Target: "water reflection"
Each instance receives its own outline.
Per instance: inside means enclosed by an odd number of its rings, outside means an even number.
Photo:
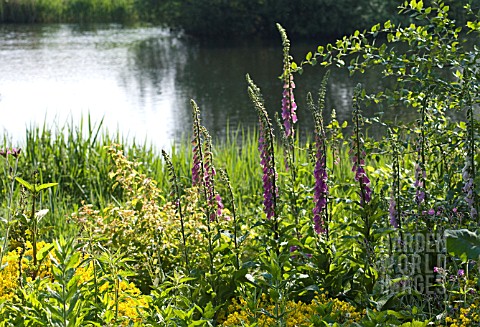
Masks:
[[[202,120],[213,136],[224,138],[227,124],[232,128],[256,126],[257,118],[246,91],[245,74],[249,74],[262,89],[267,109],[272,113],[281,109],[282,82],[278,78],[282,68],[282,52],[280,39],[269,42],[254,40],[221,43],[201,42],[158,28],[127,28],[116,25],[73,26],[69,25],[19,26],[0,26],[0,127],[15,139],[22,139],[26,125],[55,121],[60,127],[70,120],[76,121],[89,113],[95,122],[104,118],[105,127],[112,131],[118,129],[127,139],[148,140],[161,148],[189,134],[191,123],[190,99],[195,99],[202,111]],[[326,117],[335,107],[339,121],[350,120],[353,89],[358,82],[362,82],[371,90],[380,89],[390,82],[379,78],[377,71],[351,77],[346,70],[333,69],[328,87]],[[299,118],[302,135],[309,135],[312,130],[312,121],[306,107],[307,91],[316,95],[325,70],[317,66],[306,68],[304,75],[296,75],[296,97],[299,108]],[[385,110],[385,117],[390,120],[413,121],[416,116],[414,111],[396,108]],[[317,45],[312,44],[292,44],[293,53],[299,58]],[[364,110],[366,116],[374,116],[381,108],[369,107]],[[374,133],[381,133],[382,129],[374,129]]]

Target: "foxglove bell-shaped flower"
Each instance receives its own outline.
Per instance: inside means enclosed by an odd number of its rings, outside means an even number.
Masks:
[[[270,165],[272,158],[268,150],[269,146],[263,142],[259,140],[259,148],[261,159],[261,163],[263,174],[262,180],[263,184],[263,195],[264,199],[263,203],[264,207],[264,212],[266,213],[267,219],[271,219],[275,214],[275,208],[274,197],[276,192],[274,184],[274,180],[276,177],[274,171]],[[260,136],[260,140],[264,140],[266,139]]]
[[[325,222],[323,218],[324,209],[325,211],[327,206],[328,188],[328,183],[327,185],[328,176],[325,165],[325,159],[323,154],[319,154],[320,150],[317,154],[317,160],[316,165],[314,171],[315,184],[314,191],[314,203],[315,205],[313,211],[314,216],[313,219],[314,225],[314,229],[317,234],[326,233]]]
[[[426,173],[423,169],[420,164],[417,163],[415,166],[415,179],[414,186],[416,189],[415,202],[416,200],[417,205],[419,205],[424,202],[425,198],[424,183],[424,181],[426,177]]]
[[[371,201],[372,192],[371,188],[370,181],[366,173],[362,164],[364,162],[363,159],[359,159],[354,155],[353,160],[354,163],[352,169],[355,173],[354,180],[360,183],[361,188],[360,195],[360,201],[362,206]]]
[[[398,228],[397,212],[396,207],[396,203],[394,195],[392,193],[392,195],[389,202],[389,211],[390,223],[393,227]]]
[[[474,192],[474,181],[472,176],[471,175],[471,160],[469,156],[467,156],[464,167],[462,170],[462,175],[464,182],[465,183],[463,188],[462,189],[465,194],[465,200],[469,208],[471,217],[473,218],[477,216],[477,211],[475,207]]]
[[[191,171],[192,171],[192,186],[198,186],[201,184],[203,171],[203,160],[202,145],[201,132],[200,115],[200,111],[196,103],[192,100],[191,104],[193,109],[193,132],[191,144],[192,144],[192,150],[193,156],[192,160],[193,162]]]
[[[274,150],[273,146],[274,142],[274,137],[272,129],[272,125],[265,108],[263,98],[259,88],[254,83],[252,79],[247,75],[248,89],[249,96],[253,103],[258,115],[259,121],[259,130],[258,149],[260,153],[261,165],[263,174],[262,178],[263,188],[263,199],[264,211],[268,220],[269,219],[276,218],[275,212],[276,208],[276,200],[278,196],[278,191],[276,182],[277,176],[275,166]]]
[[[282,117],[285,130],[286,137],[294,137],[294,130],[293,126],[297,121],[297,117],[296,112],[297,106],[294,95],[293,91],[295,87],[293,79],[293,75],[290,74],[285,82],[283,87],[282,108]]]
[[[195,186],[200,184],[201,178],[201,163],[200,152],[197,144],[193,144],[193,156],[192,177],[192,185]]]

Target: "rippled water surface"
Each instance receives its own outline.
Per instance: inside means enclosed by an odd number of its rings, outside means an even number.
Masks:
[[[282,68],[281,40],[240,42],[202,43],[160,28],[127,28],[115,25],[82,27],[69,25],[20,26],[6,25],[0,27],[0,126],[14,142],[22,142],[26,126],[47,124],[53,128],[61,127],[69,123],[78,124],[81,118],[89,115],[96,124],[103,119],[103,126],[111,132],[118,130],[127,139],[141,141],[145,139],[159,147],[163,147],[190,133],[191,115],[190,99],[194,99],[201,108],[203,122],[214,136],[224,137],[227,125],[251,127],[256,125],[256,116],[247,95],[245,77],[248,72],[263,91],[267,107],[272,112],[280,109],[282,85],[278,78]],[[340,120],[350,119],[352,90],[357,81],[348,77],[347,72],[335,71],[331,77],[328,93],[328,108],[336,108]],[[316,95],[324,71],[317,67],[306,69],[304,74],[296,77],[300,122],[305,134],[311,130],[309,113],[305,109],[305,97],[308,90]],[[316,48],[317,42],[292,46],[293,53],[299,57]],[[374,87],[381,82],[375,77],[362,76]],[[396,112],[401,117],[408,113]]]

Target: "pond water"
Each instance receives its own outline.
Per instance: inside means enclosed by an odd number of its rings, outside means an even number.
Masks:
[[[157,27],[134,28],[111,25],[79,26],[73,25],[2,25],[0,29],[0,128],[15,143],[22,142],[26,127],[46,124],[52,129],[73,123],[75,125],[89,116],[97,125],[103,118],[103,126],[111,132],[119,131],[127,141],[150,142],[159,147],[164,147],[187,136],[191,129],[191,98],[196,101],[202,111],[202,121],[214,137],[224,137],[228,126],[232,128],[256,126],[257,118],[246,91],[245,75],[249,73],[263,92],[269,112],[280,111],[282,84],[278,78],[282,69],[282,52],[280,39],[271,41],[217,42],[200,42]],[[353,89],[359,78],[374,88],[383,83],[374,75],[349,78],[347,71],[336,70],[332,74],[329,85],[327,103],[329,109],[335,108],[340,122],[350,118]],[[311,132],[311,116],[305,108],[306,92],[317,93],[324,71],[319,67],[307,67],[305,74],[296,76],[296,96],[299,107],[299,119],[303,134]],[[313,40],[308,44],[292,44],[293,56],[299,60],[310,50],[314,50],[320,42]],[[390,112],[401,120],[412,114],[406,111]]]

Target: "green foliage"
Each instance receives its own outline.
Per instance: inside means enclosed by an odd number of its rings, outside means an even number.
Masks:
[[[356,29],[361,30],[365,29],[377,22],[390,19],[396,22],[408,23],[410,18],[393,14],[402,1],[393,0],[344,0],[340,1],[322,0],[303,0],[297,1],[275,0],[222,1],[218,0],[184,1],[170,0],[164,2],[164,11],[162,16],[167,25],[180,27],[189,34],[206,38],[218,37],[229,38],[233,35],[247,37],[256,36],[273,37],[276,33],[275,24],[280,23],[294,38],[317,39],[333,39],[348,33],[353,33]],[[475,5],[473,0],[464,0],[460,1],[451,1],[451,11],[454,18],[463,23],[466,19],[463,6],[467,4]]]
[[[78,284],[79,276],[75,276],[75,268],[78,264],[80,259],[80,254],[74,246],[73,239],[67,241],[61,237],[56,243],[52,259],[54,263],[52,270],[52,274],[55,281],[45,292],[41,292],[39,298],[44,304],[45,312],[49,325],[61,327],[80,326],[84,324],[85,315],[82,311],[82,307],[84,303],[81,299],[81,293]]]
[[[456,257],[461,258],[463,262],[468,262],[468,260],[473,260],[477,259],[480,255],[480,240],[479,236],[475,233],[465,229],[459,230],[445,230],[446,243],[446,247],[447,251]]]
[[[232,1],[210,0],[189,0],[185,1],[173,0],[76,0],[63,1],[57,0],[16,0],[16,1],[0,1],[0,22],[9,23],[48,23],[59,22],[66,23],[151,22],[181,29],[186,33],[207,39],[216,38],[247,37],[257,36],[272,37],[276,35],[275,23],[281,23],[294,38],[316,39],[325,38],[331,40],[342,35],[365,29],[377,22],[390,19],[396,22],[408,23],[410,19],[394,14],[401,0],[344,0],[340,1],[324,0],[302,0],[293,2],[285,0],[238,0]],[[468,4],[475,5],[474,0],[458,0],[449,2],[451,16],[463,24],[467,18],[463,6]]]
[[[4,302],[0,304],[0,316],[4,326],[23,325],[73,326],[88,322],[93,325],[200,326],[312,325],[319,326],[416,326],[479,323],[478,285],[478,235],[468,230],[479,227],[479,125],[475,108],[479,103],[478,47],[466,48],[460,26],[449,17],[450,7],[441,2],[430,5],[414,0],[404,2],[400,10],[416,22],[405,26],[388,21],[308,52],[303,62],[294,65],[286,32],[280,27],[284,49],[283,78],[318,64],[335,65],[356,74],[379,67],[379,77],[392,79],[395,86],[375,91],[360,83],[353,92],[353,131],[338,122],[334,110],[330,118],[323,117],[327,79],[321,84],[317,108],[310,94],[309,103],[316,121],[316,137],[303,143],[288,135],[282,135],[279,143],[258,86],[247,76],[249,94],[259,117],[259,133],[236,135],[215,147],[207,130],[201,125],[199,107],[192,101],[194,121],[191,153],[187,142],[161,157],[153,150],[132,145],[130,149],[115,145],[103,146],[110,138],[98,141],[98,129],[89,126],[86,140],[82,129],[53,135],[46,128],[29,133],[25,152],[1,150],[5,165],[1,191],[5,194],[1,283]],[[49,225],[35,207],[37,201],[42,204],[48,193],[52,213],[67,212],[77,228],[64,232],[52,231],[55,247],[43,244],[37,253],[35,244],[40,228]],[[326,175],[325,232],[314,230],[312,220],[318,188],[318,153],[312,149],[324,151],[321,163]],[[386,110],[415,109],[418,120],[405,124],[364,116],[365,107]],[[467,7],[469,35],[478,33],[478,17]],[[384,127],[390,132],[380,140],[368,137],[368,128]],[[465,114],[457,122],[448,117],[453,110]],[[25,202],[26,189],[30,191],[30,207]],[[225,168],[217,179],[216,168]],[[57,215],[52,221],[67,222]],[[279,118],[280,133],[286,133]]]

